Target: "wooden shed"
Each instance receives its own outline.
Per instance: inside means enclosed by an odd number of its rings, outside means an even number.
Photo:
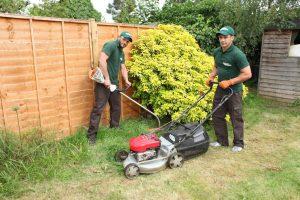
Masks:
[[[295,25],[294,28],[288,29],[279,30],[274,28],[269,28],[265,29],[262,40],[261,56],[260,63],[259,77],[258,88],[258,93],[263,96],[281,101],[288,102],[292,102],[300,98],[300,56],[294,55],[296,50],[298,55],[300,54],[300,42],[300,19],[294,22]],[[298,52],[295,47],[299,48],[299,52]],[[294,50],[294,54],[289,51]]]

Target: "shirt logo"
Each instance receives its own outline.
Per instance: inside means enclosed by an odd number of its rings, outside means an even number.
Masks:
[[[229,63],[223,62],[223,65],[226,66],[233,66]]]

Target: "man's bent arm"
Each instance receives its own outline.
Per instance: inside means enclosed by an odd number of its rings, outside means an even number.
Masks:
[[[214,79],[217,75],[217,69],[215,65],[215,63],[213,67],[213,68],[209,76],[211,80],[215,80]]]
[[[99,66],[103,74],[105,79],[107,80],[111,80],[109,78],[109,76],[107,68],[107,62],[108,56],[103,52],[100,53],[99,62]]]
[[[240,75],[232,79],[231,80],[232,85],[236,84],[241,83],[251,78],[252,76],[251,69],[249,65],[248,66],[240,70]]]
[[[128,78],[128,71],[125,65],[126,64],[121,64],[121,73],[124,80],[127,85],[129,83]]]

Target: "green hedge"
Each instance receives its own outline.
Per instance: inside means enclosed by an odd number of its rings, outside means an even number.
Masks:
[[[159,25],[156,29],[144,31],[136,42],[133,43],[134,47],[131,52],[132,56],[132,60],[126,63],[131,73],[129,73],[134,82],[135,93],[134,97],[141,99],[142,104],[152,107],[155,113],[160,117],[164,117],[171,116],[173,119],[178,117],[181,112],[199,97],[199,90],[204,91],[208,89],[205,85],[205,81],[213,65],[213,57],[209,56],[200,49],[194,37],[190,33],[180,26],[174,25]],[[187,121],[197,121],[205,117],[207,113],[211,108],[213,94],[211,94],[188,114]]]

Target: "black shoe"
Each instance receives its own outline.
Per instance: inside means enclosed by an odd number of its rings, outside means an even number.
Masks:
[[[88,138],[89,145],[95,145],[96,143],[96,138]]]

